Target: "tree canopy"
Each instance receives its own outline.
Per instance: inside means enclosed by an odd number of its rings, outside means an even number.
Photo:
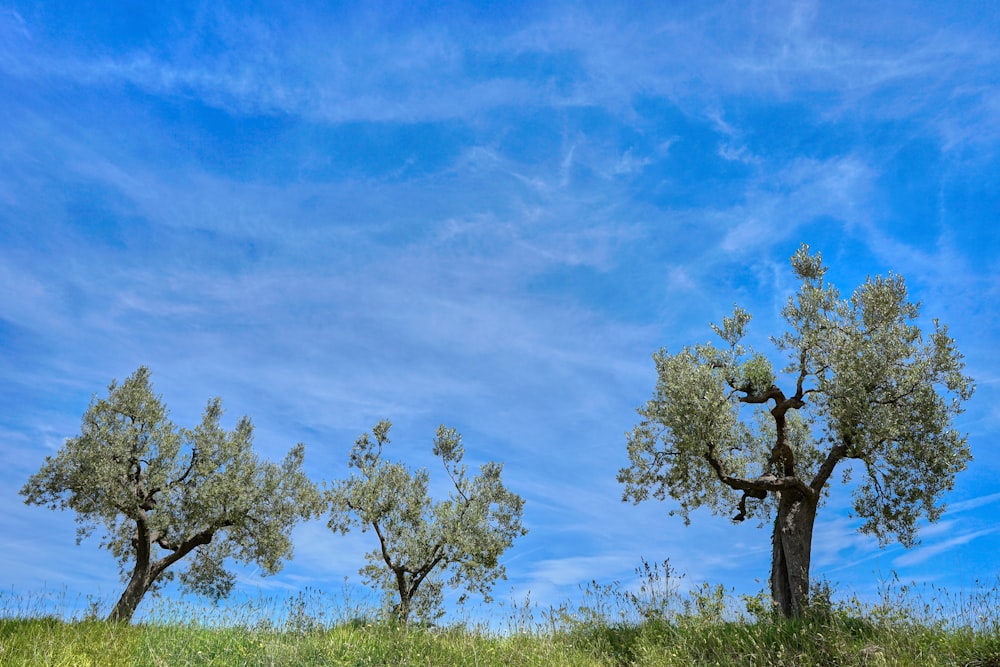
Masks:
[[[75,511],[78,524],[77,543],[101,526],[101,547],[109,549],[119,563],[126,589],[108,619],[130,620],[143,596],[173,578],[175,564],[189,556],[178,578],[183,587],[216,599],[229,595],[235,577],[225,566],[226,559],[257,563],[266,574],[274,574],[292,554],[291,531],[296,522],[319,514],[321,495],[302,470],[304,445],[295,445],[280,465],[259,460],[253,451],[253,424],[243,416],[231,432],[221,427],[222,405],[218,397],[209,401],[200,424],[192,429],[177,428],[170,420],[163,400],[152,392],[149,368],[141,367],[121,384],[111,381],[107,398],[94,397],[84,415],[80,435],[68,439],[56,455],[50,456],[20,491],[27,503]]]
[[[363,532],[374,531],[379,545],[366,555],[368,563],[360,572],[366,580],[396,599],[394,617],[406,623],[412,614],[429,621],[439,616],[443,584],[479,593],[488,601],[495,581],[505,578],[505,568],[499,559],[516,537],[527,534],[521,523],[524,499],[508,490],[501,481],[502,464],[490,462],[480,466],[479,473],[470,479],[463,461],[464,449],[460,436],[453,428],[438,427],[432,451],[440,459],[453,487],[447,498],[434,503],[429,494],[429,473],[426,469],[417,470],[383,459],[383,450],[389,443],[390,421],[382,420],[356,440],[348,463],[355,471],[349,478],[333,483],[325,494],[330,507],[329,528],[344,533],[359,525]]]
[[[658,378],[652,399],[638,409],[641,420],[628,435],[629,466],[619,471],[624,500],[672,499],[686,523],[692,510],[702,506],[740,521],[752,517],[774,521],[771,588],[775,603],[785,615],[799,615],[807,602],[812,526],[832,474],[841,463],[846,480],[852,472],[861,472],[853,487],[853,513],[861,519],[859,529],[885,543],[895,539],[907,546],[915,544],[918,519],[936,520],[944,509],[940,499],[972,457],[965,437],[952,424],[973,391],[972,379],[963,374],[964,362],[945,326],[934,320],[926,337],[918,323],[920,304],[909,301],[905,281],[898,275],[869,278],[846,299],[826,280],[827,266],[803,244],[790,260],[801,287],[781,311],[789,329],[771,340],[788,361],[777,375],[768,357],[744,343],[751,315],[739,307],[718,326],[711,326],[723,344],[692,345],[673,355],[663,348],[654,355]]]

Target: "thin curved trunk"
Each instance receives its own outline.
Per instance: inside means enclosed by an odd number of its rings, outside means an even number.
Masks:
[[[201,531],[188,538],[175,547],[169,555],[156,561],[152,561],[153,549],[153,541],[151,533],[145,521],[139,520],[137,524],[136,537],[133,543],[136,559],[133,571],[125,590],[106,620],[110,622],[130,622],[138,605],[160,575],[169,567],[180,560],[197,547],[211,542],[217,528],[213,527]]]
[[[137,565],[122,595],[107,619],[110,622],[130,622],[140,602],[153,583],[154,578],[149,567],[142,568]]]
[[[779,504],[772,537],[773,547],[771,578],[771,593],[774,604],[784,617],[801,617],[808,606],[810,561],[812,533],[816,514],[816,503],[811,499],[797,491],[783,491],[778,494]]]
[[[397,589],[399,596],[399,602],[395,607],[393,611],[395,620],[403,625],[407,625],[411,607],[411,602],[415,587],[410,585],[406,576],[406,570],[400,566],[394,566],[388,556],[386,551],[386,561],[394,571],[396,580]]]
[[[134,541],[136,559],[132,574],[124,591],[106,621],[111,622],[130,622],[138,605],[152,584],[155,577],[152,565],[152,547],[149,537],[149,530],[144,520],[136,520],[136,535]]]
[[[411,596],[408,594],[400,591],[400,601],[396,607],[395,614],[397,621],[403,625],[407,625],[411,609]]]

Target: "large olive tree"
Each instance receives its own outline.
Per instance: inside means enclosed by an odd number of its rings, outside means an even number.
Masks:
[[[334,482],[325,495],[330,505],[330,528],[345,533],[355,526],[375,532],[379,546],[367,554],[368,565],[360,571],[364,578],[397,600],[392,611],[395,619],[406,624],[412,613],[429,620],[439,614],[443,584],[478,592],[488,601],[494,582],[505,577],[505,568],[499,559],[516,537],[526,534],[521,522],[524,500],[506,488],[501,480],[502,464],[489,462],[481,466],[478,474],[470,478],[462,461],[465,450],[456,430],[439,426],[433,445],[433,454],[440,458],[453,487],[447,499],[433,503],[428,491],[429,475],[426,469],[414,471],[404,465],[383,459],[382,451],[389,442],[390,421],[382,420],[356,440],[348,465],[356,471],[347,479]]]
[[[234,575],[224,567],[225,558],[258,563],[265,573],[276,573],[293,551],[289,533],[298,521],[320,513],[320,492],[302,471],[304,447],[300,444],[293,448],[280,465],[259,460],[252,450],[253,425],[244,416],[230,432],[220,426],[222,411],[220,399],[209,400],[201,424],[193,429],[180,429],[171,422],[161,398],[153,393],[148,368],[141,367],[121,384],[111,381],[107,398],[94,397],[83,417],[81,435],[68,439],[56,455],[50,456],[20,491],[26,503],[76,511],[78,524],[77,543],[100,525],[104,528],[101,546],[110,550],[120,564],[125,589],[108,620],[129,621],[144,595],[172,578],[174,564],[189,557],[178,578],[184,587],[216,599],[226,596],[234,585]]]
[[[971,458],[966,437],[953,428],[953,420],[974,389],[970,378],[963,374],[964,362],[946,328],[936,320],[926,337],[916,322],[920,307],[909,300],[902,276],[871,277],[846,299],[824,278],[828,268],[803,244],[790,261],[801,286],[782,311],[789,330],[771,340],[789,361],[777,378],[767,357],[743,344],[750,315],[739,307],[715,329],[724,345],[694,345],[670,355],[664,348],[654,355],[658,378],[653,398],[638,410],[642,419],[628,436],[629,466],[618,472],[626,501],[673,498],[687,523],[691,510],[703,506],[721,514],[735,511],[734,521],[773,518],[773,548],[770,584],[774,604],[786,616],[801,615],[807,604],[813,521],[835,469],[861,474],[853,489],[853,508],[862,532],[876,536],[882,545],[895,538],[908,547],[915,543],[918,517],[937,520],[944,509],[939,500]]]

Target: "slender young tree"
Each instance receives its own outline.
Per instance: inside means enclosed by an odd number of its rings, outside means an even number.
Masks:
[[[94,397],[83,417],[81,435],[68,439],[56,456],[50,456],[20,491],[27,503],[75,511],[78,524],[77,544],[101,525],[104,530],[101,546],[111,551],[119,563],[125,589],[107,620],[129,622],[143,597],[174,577],[174,566],[185,558],[188,566],[178,573],[184,587],[217,600],[228,595],[236,580],[223,564],[227,558],[258,564],[266,574],[274,574],[292,554],[291,530],[298,521],[320,515],[322,495],[302,471],[304,445],[295,446],[280,465],[259,460],[252,450],[253,427],[249,418],[243,417],[231,432],[220,427],[221,400],[209,400],[200,425],[193,429],[177,429],[160,397],[153,393],[148,367],[141,367],[121,384],[111,381],[107,398]]]
[[[356,471],[349,478],[335,483],[325,492],[330,508],[329,528],[344,533],[358,525],[364,533],[372,529],[378,540],[378,547],[366,555],[369,564],[359,571],[365,579],[397,600],[393,608],[393,618],[405,624],[413,614],[428,621],[440,615],[443,584],[480,593],[488,602],[494,582],[507,577],[499,558],[525,530],[521,524],[524,499],[508,490],[501,481],[502,464],[490,462],[480,467],[479,474],[470,479],[462,462],[464,451],[460,436],[455,430],[439,426],[433,446],[434,455],[440,457],[453,488],[448,498],[434,503],[428,493],[429,473],[425,470],[415,471],[382,458],[382,449],[389,444],[390,421],[382,420],[356,440],[348,465]]]
[[[807,604],[813,523],[834,471],[841,465],[845,483],[853,471],[861,474],[853,489],[853,513],[861,519],[860,531],[877,537],[881,545],[896,539],[908,547],[916,543],[917,519],[937,520],[945,507],[938,502],[971,458],[966,436],[953,429],[953,421],[973,392],[972,380],[963,374],[964,362],[946,328],[936,320],[926,338],[916,323],[920,306],[909,301],[902,276],[869,278],[845,300],[827,280],[821,257],[803,244],[790,260],[801,285],[782,312],[790,328],[772,341],[789,359],[779,380],[767,358],[743,344],[750,315],[739,307],[715,329],[724,345],[695,345],[670,355],[664,348],[654,355],[658,376],[654,397],[637,411],[642,419],[628,436],[629,465],[618,473],[626,501],[670,498],[680,504],[676,511],[688,522],[691,510],[703,506],[719,514],[734,511],[733,521],[773,519],[770,589],[776,607],[786,616],[801,616]]]

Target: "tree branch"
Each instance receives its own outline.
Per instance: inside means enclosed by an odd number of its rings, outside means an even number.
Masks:
[[[187,468],[181,476],[172,482],[169,482],[167,486],[170,487],[183,483],[192,471],[199,453],[197,447],[193,447],[192,452],[191,459]]]
[[[818,494],[821,492],[832,474],[837,464],[845,457],[851,446],[849,436],[844,436],[845,443],[836,445],[831,448],[817,473],[809,486]]]
[[[434,546],[431,552],[432,558],[428,559],[418,571],[403,569],[413,575],[413,577],[408,588],[411,595],[415,593],[420,584],[426,577],[444,558],[444,552],[438,553],[439,550],[444,546],[439,543]]]
[[[738,398],[739,402],[747,404],[762,404],[773,399],[778,404],[784,403],[786,399],[782,391],[777,386],[773,385],[765,391],[759,394],[751,395],[744,389],[737,388],[738,391],[744,391],[748,395]]]
[[[470,500],[462,488],[452,469],[448,465],[443,456],[442,457],[442,462],[448,475],[459,494],[466,503],[470,503]],[[464,481],[464,474],[462,478]]]
[[[785,417],[788,407],[782,404],[778,404],[770,411],[775,423],[776,438],[769,460],[770,465],[782,464],[781,473],[786,477],[795,476],[795,454],[787,442],[787,423]]]
[[[794,398],[801,402],[805,394],[804,387],[804,382],[809,373],[807,361],[808,359],[808,349],[803,349],[800,354],[799,363],[800,364],[799,375],[796,381],[796,391]]]
[[[171,553],[158,561],[152,566],[153,575],[153,579],[157,578],[160,574],[173,564],[183,558],[194,549],[199,546],[210,543],[214,535],[218,528],[212,527],[201,531],[180,543]],[[161,547],[160,541],[156,541]]]
[[[742,522],[746,517],[746,502],[748,497],[760,500],[766,499],[767,492],[760,490],[747,490],[744,491],[738,504],[738,514],[732,518],[733,522]]]
[[[385,537],[383,535],[377,521],[372,521],[373,528],[380,542],[380,547],[384,562],[395,571],[396,567],[393,562],[391,556],[388,551]]]
[[[746,492],[751,497],[756,497],[755,493],[764,492],[775,492],[791,490],[795,490],[810,498],[815,497],[813,490],[807,486],[796,476],[789,476],[777,477],[773,475],[763,475],[753,480],[749,480],[728,475],[723,470],[721,464],[714,455],[715,445],[709,445],[706,452],[705,458],[713,469],[720,482],[735,490]]]

